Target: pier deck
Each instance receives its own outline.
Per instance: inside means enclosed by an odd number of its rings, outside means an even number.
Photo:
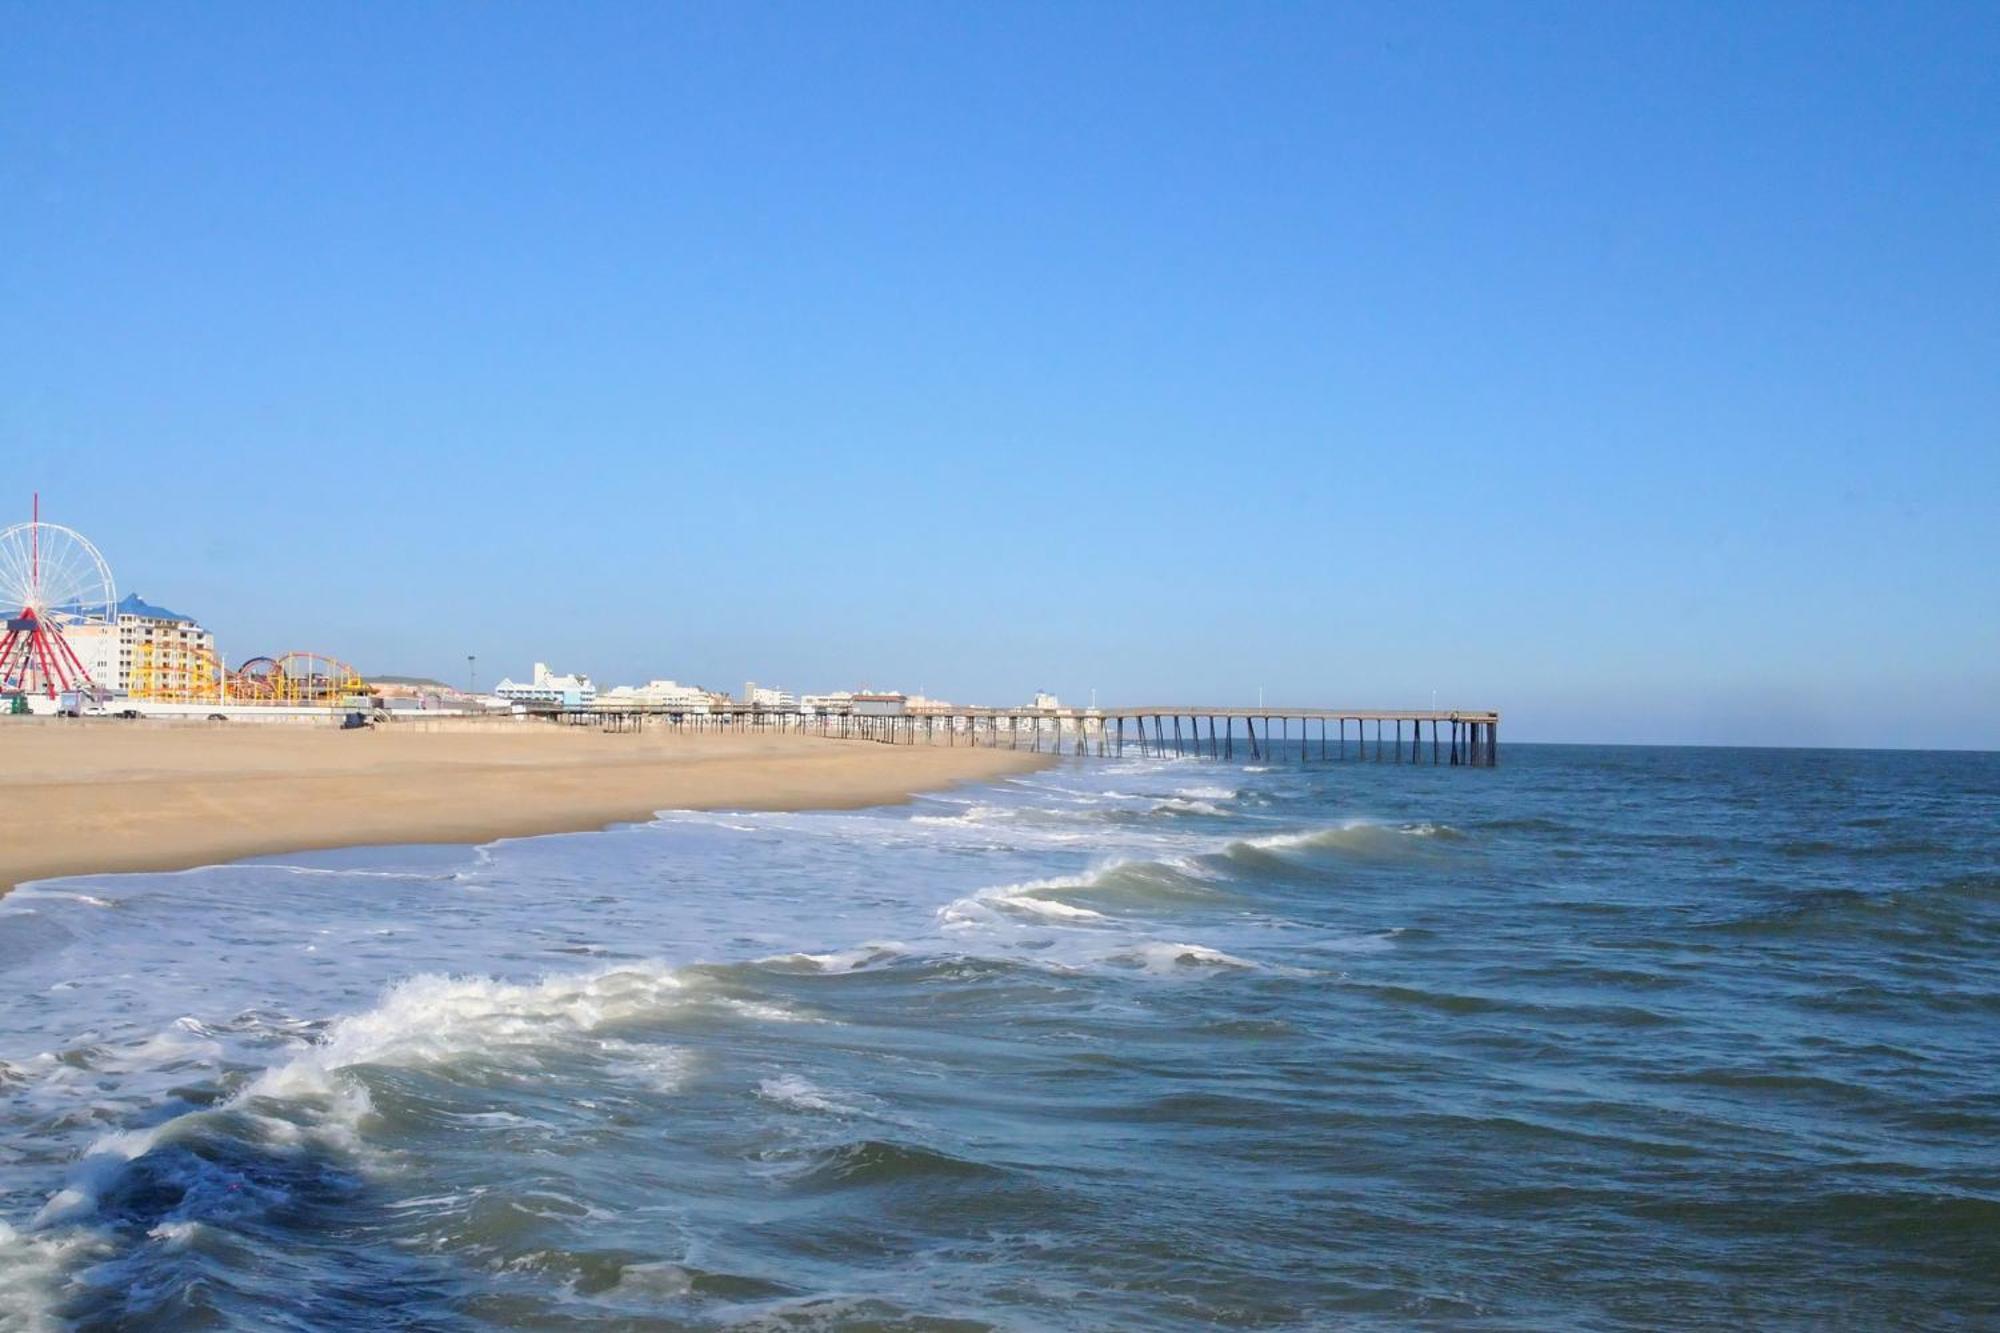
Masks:
[[[1128,744],[1142,755],[1234,759],[1240,746],[1249,759],[1304,763],[1348,761],[1423,763],[1489,768],[1498,765],[1498,710],[1366,709],[1173,705],[1117,708],[1011,709],[949,706],[913,712],[813,712],[742,705],[689,713],[665,707],[568,710],[557,715],[563,722],[619,731],[659,726],[692,731],[755,729],[870,740],[882,743],[964,745],[1111,757],[1125,754]]]

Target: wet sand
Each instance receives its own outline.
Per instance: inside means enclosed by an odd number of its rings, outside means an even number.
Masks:
[[[423,730],[408,726],[352,731],[282,725],[0,720],[0,892],[32,879],[100,872],[179,869],[286,851],[400,843],[478,843],[498,838],[599,828],[675,808],[768,810],[854,808],[906,800],[916,793],[1030,770],[1048,762],[1048,756],[966,747],[892,746],[789,735],[614,734],[542,724]]]

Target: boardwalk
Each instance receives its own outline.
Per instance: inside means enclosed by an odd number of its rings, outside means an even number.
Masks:
[[[1393,762],[1485,767],[1498,765],[1498,711],[1286,708],[1227,708],[1182,705],[1095,709],[1014,709],[947,707],[912,713],[809,712],[739,706],[694,713],[657,709],[587,709],[561,713],[563,722],[619,731],[661,727],[699,732],[761,730],[869,740],[889,744],[964,745],[1103,757],[1139,755],[1279,762]]]

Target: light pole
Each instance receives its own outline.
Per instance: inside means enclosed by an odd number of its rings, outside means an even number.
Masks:
[[[476,696],[476,654],[467,654],[468,668],[468,695]]]

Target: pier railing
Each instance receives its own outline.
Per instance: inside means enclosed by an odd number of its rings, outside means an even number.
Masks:
[[[1233,760],[1239,755],[1265,762],[1395,762],[1487,767],[1498,765],[1498,711],[1159,706],[1106,709],[1012,709],[959,707],[900,713],[825,712],[744,706],[693,712],[665,706],[571,709],[553,714],[561,723],[618,732],[663,729],[692,733],[791,733],[892,744],[959,745],[1103,757],[1127,754]]]

